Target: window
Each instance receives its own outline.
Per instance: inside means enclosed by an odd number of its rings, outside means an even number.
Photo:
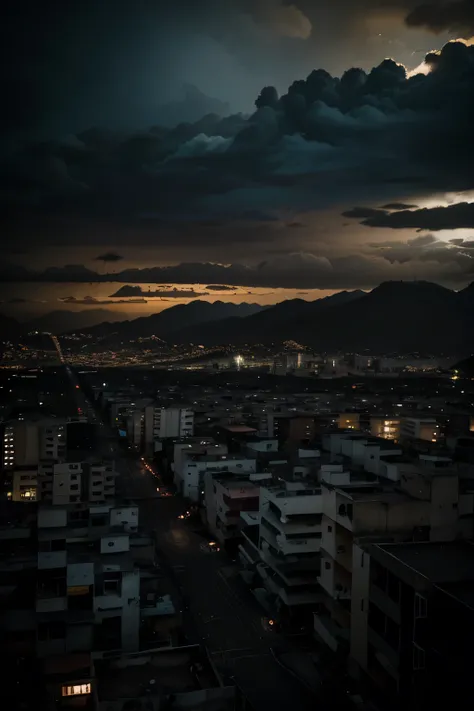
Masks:
[[[115,595],[120,594],[120,581],[116,580],[104,580],[103,587],[103,591],[104,595]]]
[[[392,573],[388,571],[387,574],[387,594],[390,599],[394,602],[399,603],[400,599],[400,581]]]
[[[330,532],[332,532],[333,528],[332,525],[328,525],[327,527],[327,531]]]
[[[326,570],[330,570],[331,568],[331,563],[327,561],[325,563],[325,568]]]
[[[414,600],[414,614],[415,618],[427,618],[427,599],[417,593],[416,592]]]
[[[52,622],[48,623],[40,623],[38,626],[38,640],[43,641],[62,639],[64,639],[66,634],[66,626],[64,622]]]
[[[91,693],[91,683],[84,683],[86,684],[81,684],[69,686],[62,686],[62,696],[71,696],[86,695]]]
[[[52,540],[38,541],[38,552],[53,552],[62,551],[66,550],[66,539],[54,539]]]
[[[105,514],[100,516],[95,515],[91,517],[91,525],[94,526],[106,526],[108,522],[108,518]]]
[[[74,484],[70,485],[70,490],[73,491],[78,491],[79,489],[79,485],[77,484]]]
[[[413,670],[421,670],[425,669],[425,650],[420,647],[414,643],[413,646]]]

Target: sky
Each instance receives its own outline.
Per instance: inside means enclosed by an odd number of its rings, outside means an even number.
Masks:
[[[294,297],[313,299],[344,289],[370,289],[387,279],[426,279],[459,289],[474,280],[474,138],[474,0],[421,4],[415,0],[198,0],[88,0],[66,3],[7,0],[0,30],[3,103],[0,145],[0,207],[1,213],[0,310],[20,319],[56,310],[107,312],[132,318],[196,298],[272,303]]]

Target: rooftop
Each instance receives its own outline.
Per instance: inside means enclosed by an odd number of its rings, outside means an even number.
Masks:
[[[335,486],[337,493],[354,502],[380,502],[396,504],[407,500],[407,494],[391,490],[385,490],[380,487],[376,487],[371,483],[364,484],[362,481],[357,483],[339,486]]]
[[[244,425],[222,425],[221,428],[231,433],[248,434],[255,434],[257,429]]]
[[[240,479],[236,480],[224,475],[225,476],[214,477],[214,481],[218,481],[226,490],[230,492],[232,498],[240,498],[238,497],[246,498],[250,496],[259,497],[259,487],[247,480]]]
[[[146,696],[153,694],[172,694],[189,692],[219,686],[206,660],[202,659],[197,645],[183,647],[165,648],[148,653],[134,654],[118,658],[102,663],[97,662],[98,694],[100,701],[108,701]]]
[[[420,575],[437,584],[448,584],[469,581],[474,582],[474,545],[469,542],[451,542],[447,543],[421,542],[419,543],[387,544],[380,544],[373,547],[380,551],[383,555],[399,561],[405,566]],[[471,600],[474,594],[470,592]]]

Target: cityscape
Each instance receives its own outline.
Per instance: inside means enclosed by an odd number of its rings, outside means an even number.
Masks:
[[[12,711],[430,711],[471,698],[474,627],[474,141],[474,7],[471,0],[391,1],[228,0],[53,3],[9,3],[1,22],[5,108],[2,117],[0,216],[0,638],[3,706]]]

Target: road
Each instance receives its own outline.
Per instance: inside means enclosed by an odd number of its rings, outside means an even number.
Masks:
[[[249,592],[240,590],[234,579],[235,570],[225,553],[205,554],[201,549],[202,537],[191,529],[188,523],[178,520],[178,516],[187,507],[182,497],[156,498],[157,481],[141,463],[119,457],[115,464],[122,477],[123,494],[136,499],[140,509],[140,524],[155,531],[158,548],[173,571],[189,602],[189,626],[185,617],[185,631],[193,642],[199,642],[206,645],[217,667],[226,671],[233,676],[255,709],[268,707],[276,711],[314,709],[315,698],[295,679],[276,662],[271,653],[271,646],[283,643],[275,633],[265,631],[262,625],[262,612]]]

